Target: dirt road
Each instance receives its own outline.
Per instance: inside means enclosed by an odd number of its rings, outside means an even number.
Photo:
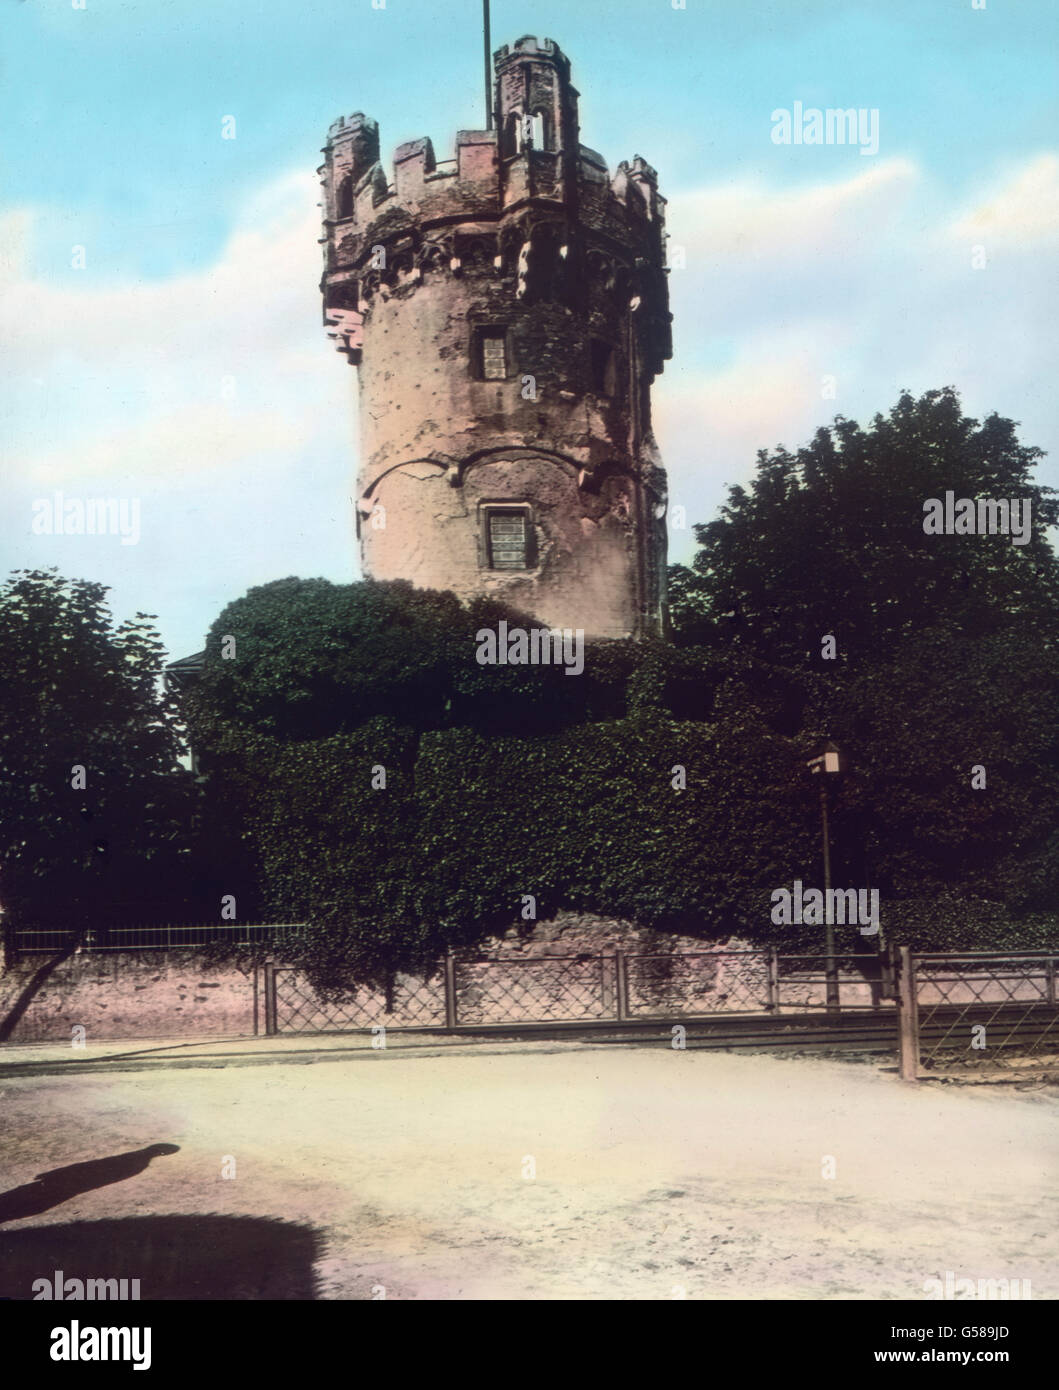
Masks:
[[[1059,1098],[1054,1090],[904,1086],[880,1067],[831,1061],[654,1049],[537,1043],[418,1052],[412,1049],[280,1062],[82,1076],[6,1076],[0,1084],[7,1194],[0,1199],[1,1294],[25,1299],[35,1278],[68,1275],[141,1279],[141,1297],[246,1297],[564,1299],[751,1298],[920,1299],[930,1278],[1031,1279],[1034,1300],[1059,1296]],[[143,1152],[153,1145],[176,1145],[177,1152]]]

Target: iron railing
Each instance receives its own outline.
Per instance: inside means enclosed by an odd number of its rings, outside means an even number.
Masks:
[[[822,1012],[826,1010],[826,958],[822,955],[782,955],[773,950],[714,951],[655,953],[572,953],[532,956],[450,953],[426,979],[397,973],[387,988],[359,985],[336,999],[321,999],[298,969],[280,964],[265,967],[266,1017],[276,1032],[321,1032],[374,1027],[447,1029],[528,1024],[573,1024],[739,1015]],[[841,957],[840,1004],[843,1012],[877,1009],[883,1004],[878,956]],[[864,972],[849,969],[860,963]]]
[[[1022,1076],[1043,1072],[1059,1074],[1059,1007],[1056,996],[1056,976],[1059,952],[1016,952],[918,953],[901,951],[901,1075],[909,1081],[932,1075]]]
[[[381,990],[368,985],[358,986],[338,1000],[322,999],[310,986],[300,971],[294,968],[270,963],[264,967],[264,981],[266,1032],[303,1033],[357,1030],[379,1025],[391,1028],[442,1028],[446,1022],[446,990],[442,976],[436,975],[426,979],[400,974],[395,975],[388,990]]]
[[[277,943],[296,928],[294,924],[251,924],[210,922],[189,924],[136,924],[95,928],[46,927],[38,926],[18,928],[12,933],[16,954],[55,954],[71,946],[91,951],[168,950],[191,949],[218,944],[241,945]]]

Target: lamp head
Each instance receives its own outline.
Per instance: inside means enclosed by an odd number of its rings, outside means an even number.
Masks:
[[[822,744],[818,753],[806,763],[811,773],[837,774],[846,771],[848,764],[847,759],[836,743],[828,739]]]

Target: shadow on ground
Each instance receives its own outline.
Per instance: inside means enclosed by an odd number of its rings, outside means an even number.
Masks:
[[[68,1223],[0,1231],[0,1298],[32,1300],[34,1282],[43,1278],[52,1283],[58,1270],[62,1279],[140,1279],[140,1300],[312,1300],[318,1295],[313,1267],[322,1250],[322,1240],[313,1228],[275,1219],[251,1217],[166,1215]]]
[[[142,1149],[70,1165],[39,1174],[33,1182],[0,1194],[0,1223],[38,1215],[72,1198],[108,1185],[127,1180],[143,1172],[154,1158],[179,1152],[179,1146],[163,1143],[148,1146]]]

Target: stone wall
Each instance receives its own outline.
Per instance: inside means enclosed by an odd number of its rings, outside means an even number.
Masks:
[[[561,913],[549,921],[513,927],[460,957],[456,970],[459,1022],[469,1025],[525,1021],[588,1021],[614,1018],[616,997],[615,952],[626,953],[629,1017],[762,1011],[768,1000],[768,955],[735,937],[718,943],[656,932],[625,921],[587,914]],[[84,1027],[88,1044],[95,1039],[248,1037],[265,1029],[263,987],[249,968],[207,966],[194,950],[82,952],[60,963],[39,985],[11,1035],[11,1042],[69,1041],[74,1026]],[[338,1004],[319,1001],[298,970],[277,967],[277,1002],[280,1033],[364,1029],[374,1026],[443,1026],[445,1018],[445,985],[441,968],[429,981],[398,974],[389,1002],[381,991],[365,987]],[[780,976],[780,1001],[784,1012],[824,1006],[823,962],[812,960],[807,970],[784,963]],[[1042,982],[950,982],[944,987],[951,1002],[1035,1000],[1042,998]],[[0,977],[0,1020],[7,1018],[49,963],[46,957],[35,955]],[[840,973],[842,1006],[871,1006],[872,988],[859,972]],[[921,999],[932,1003],[937,989],[924,978]]]
[[[205,966],[197,952],[189,950],[153,951],[79,952],[58,965],[36,989],[33,978],[47,969],[48,957],[30,956],[0,976],[0,1020],[5,1019],[31,989],[32,997],[8,1040],[15,1042],[71,1040],[73,1027],[84,1027],[88,1046],[95,1039],[245,1036],[254,1034],[254,982],[252,970],[243,971],[231,966],[212,968]]]
[[[460,1019],[467,1024],[557,1018],[603,1018],[614,1015],[614,951],[652,958],[630,973],[629,992],[633,1013],[685,1008],[700,1011],[738,1007],[745,997],[764,997],[765,977],[761,958],[724,955],[747,947],[737,939],[716,944],[652,931],[623,921],[586,914],[560,913],[554,919],[485,939],[476,953],[494,958],[490,964],[461,964],[458,976]],[[40,984],[10,1036],[13,1042],[68,1041],[75,1026],[85,1027],[87,1039],[250,1037],[255,1031],[255,983],[252,968],[208,967],[194,950],[150,951],[81,952],[60,963]],[[280,968],[277,989],[280,1032],[297,1023],[301,1029],[444,1024],[444,985],[440,970],[430,981],[398,975],[389,1013],[383,993],[365,987],[339,1006],[319,1002],[299,971]],[[0,1019],[6,1018],[48,963],[48,957],[33,955],[0,978]],[[263,985],[258,979],[257,1032],[265,1033]],[[552,966],[525,963],[563,957]]]

